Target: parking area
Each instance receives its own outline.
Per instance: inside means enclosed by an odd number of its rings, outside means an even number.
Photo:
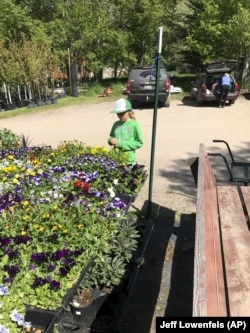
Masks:
[[[192,287],[192,266],[187,266],[187,260],[192,260],[192,252],[179,251],[193,241],[193,220],[196,209],[196,187],[188,163],[190,157],[198,154],[199,144],[203,142],[209,152],[219,152],[227,155],[226,147],[212,141],[216,139],[223,139],[227,141],[238,160],[250,160],[250,142],[249,131],[250,115],[249,100],[241,95],[234,105],[220,109],[211,105],[198,106],[188,97],[182,100],[172,99],[170,107],[159,108],[156,112],[151,106],[134,110],[137,118],[141,125],[144,138],[144,145],[137,153],[138,163],[146,165],[149,169],[153,164],[152,177],[152,217],[146,216],[148,212],[149,190],[149,180],[145,185],[133,204],[132,209],[138,213],[143,224],[147,223],[150,228],[156,220],[154,228],[155,232],[147,249],[156,249],[145,253],[146,265],[140,269],[140,278],[128,299],[126,314],[132,314],[126,324],[126,330],[122,333],[155,333],[155,316],[184,316],[189,314],[190,294]],[[99,145],[108,146],[107,140],[111,126],[116,119],[116,115],[110,113],[113,107],[113,102],[105,100],[97,104],[86,104],[61,108],[59,100],[58,109],[50,109],[33,114],[22,115],[6,119],[0,119],[1,126],[23,134],[28,135],[34,146],[43,144],[55,146],[66,140],[78,140],[92,146]],[[216,174],[219,182],[228,181],[228,176],[223,161],[214,160]],[[153,128],[153,121],[156,121],[156,129],[154,138],[155,146],[152,150]]]

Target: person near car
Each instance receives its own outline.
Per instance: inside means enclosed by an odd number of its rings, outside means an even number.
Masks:
[[[227,97],[231,87],[231,79],[228,73],[226,73],[222,75],[221,82],[221,86],[219,100],[219,105],[220,109],[221,107],[223,108],[225,104]]]
[[[128,159],[128,166],[132,166],[136,164],[136,150],[143,146],[143,142],[142,133],[140,125],[136,119],[130,101],[126,98],[121,98],[115,102],[114,109],[110,112],[118,115],[119,120],[115,121],[111,129],[110,134],[108,141],[108,144],[118,149],[123,152],[127,153]]]
[[[218,94],[218,91],[220,91],[220,81],[217,77],[216,79],[214,79],[211,90],[214,94]]]

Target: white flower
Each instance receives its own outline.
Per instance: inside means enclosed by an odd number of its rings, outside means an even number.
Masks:
[[[115,192],[114,192],[112,187],[111,187],[107,189],[109,193],[111,198],[114,198],[115,196]]]
[[[114,179],[113,181],[114,185],[118,185],[118,179]]]

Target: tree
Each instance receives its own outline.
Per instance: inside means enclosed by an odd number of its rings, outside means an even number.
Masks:
[[[60,61],[60,67],[68,67],[69,53],[71,62],[76,63],[82,74],[89,71],[96,73],[96,78],[100,77],[103,68],[112,66],[117,74],[119,68],[129,68],[138,63],[152,63],[157,51],[158,27],[163,26],[162,55],[162,60],[168,68],[182,70],[191,66],[196,68],[211,60],[223,58],[234,58],[239,60],[242,80],[247,83],[249,62],[250,4],[248,0],[221,0],[217,2],[210,0],[105,0],[1,0],[0,9],[3,15],[0,24],[0,37],[4,42],[5,47],[14,41],[18,41],[22,33],[30,40],[39,30],[45,32],[46,38],[51,39],[51,48]]]
[[[199,54],[203,63],[217,59],[235,59],[239,60],[240,65],[240,70],[239,77],[243,79],[243,83],[248,84],[246,79],[249,75],[250,39],[250,3],[245,0],[240,0],[236,1],[232,0],[222,0],[219,2],[215,2],[211,0],[192,0],[188,2],[189,8],[194,12],[188,18],[188,32],[186,40],[189,49]]]

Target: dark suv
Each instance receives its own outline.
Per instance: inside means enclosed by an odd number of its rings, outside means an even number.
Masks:
[[[209,62],[205,67],[205,73],[199,75],[196,79],[192,84],[190,96],[197,101],[197,105],[201,105],[205,102],[212,102],[219,101],[220,89],[220,84],[222,75],[226,73],[230,74],[231,82],[231,88],[229,94],[228,92],[227,101],[229,105],[234,104],[239,94],[239,84],[235,79],[232,72],[236,67],[238,63],[237,60],[227,60],[223,61],[219,61]]]
[[[134,67],[130,71],[126,88],[129,100],[134,108],[137,102],[143,103],[150,103],[154,102],[155,98],[156,72],[156,67],[151,65],[138,65]],[[158,100],[159,106],[163,106],[170,107],[170,81],[169,76],[165,67],[162,65],[160,65],[159,79]]]

